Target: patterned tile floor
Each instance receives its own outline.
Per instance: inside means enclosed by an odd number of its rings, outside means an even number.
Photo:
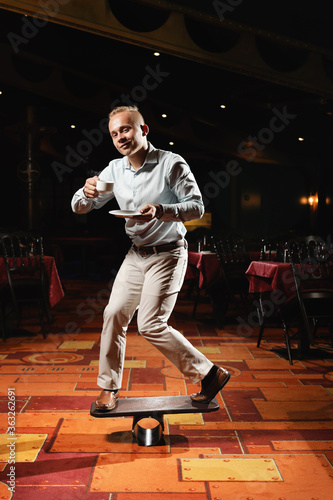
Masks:
[[[243,335],[232,321],[222,331],[216,328],[208,306],[200,304],[196,321],[191,318],[191,304],[182,293],[170,322],[214,362],[227,368],[232,374],[230,382],[217,397],[220,411],[208,413],[165,415],[164,443],[153,447],[140,446],[132,440],[132,417],[97,419],[90,416],[91,403],[99,393],[96,382],[102,314],[109,288],[102,282],[65,281],[66,296],[53,310],[54,321],[45,340],[41,337],[33,310],[22,326],[26,329],[0,345],[0,499],[29,500],[80,500],[331,500],[333,488],[333,365],[332,350],[324,331],[317,340],[328,355],[317,359],[295,361],[293,367],[271,348],[283,347],[283,334],[279,328],[267,329],[260,349],[256,347],[257,328]],[[157,351],[138,335],[134,319],[129,329],[124,377],[121,397],[133,397],[186,395],[199,388],[185,378]]]

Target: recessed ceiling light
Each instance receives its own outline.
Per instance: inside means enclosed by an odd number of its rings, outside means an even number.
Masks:
[[[171,141],[170,140],[169,145],[173,146],[175,144],[173,143],[175,142]]]
[[[76,127],[73,123],[70,127],[73,129],[77,128]]]
[[[304,138],[303,137],[299,137],[298,140],[300,142],[304,141]]]
[[[156,51],[152,54],[157,57],[161,55],[160,54],[158,51]]]
[[[223,103],[222,105],[221,103],[220,108],[225,109],[226,107]]]
[[[2,91],[0,91],[0,95],[2,95]]]
[[[167,116],[168,115],[164,113],[160,116],[162,116],[162,118],[166,118]]]

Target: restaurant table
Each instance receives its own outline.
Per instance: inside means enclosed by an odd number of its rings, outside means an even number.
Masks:
[[[224,316],[221,315],[220,298],[217,293],[218,283],[222,275],[219,261],[216,253],[207,251],[198,252],[194,251],[188,251],[188,263],[185,280],[189,280],[190,284],[189,286],[188,295],[191,295],[193,289],[195,294],[192,316],[194,318],[196,314],[196,310],[198,305],[201,300],[201,292],[203,291],[208,296],[216,322],[219,328],[222,328],[224,320]]]
[[[188,266],[185,279],[189,279],[198,276],[198,284],[200,289],[205,289],[209,288],[218,282],[222,277],[221,265],[217,255],[215,252],[207,251],[198,252],[188,250]],[[249,255],[252,260],[261,253],[258,251],[249,252]]]
[[[238,311],[239,304],[234,297],[238,295],[242,300],[242,310],[247,308],[246,301],[242,295],[240,284],[240,273],[242,277],[241,279],[245,281],[245,268],[246,264],[243,262],[230,262],[231,266],[235,264],[237,269],[231,268],[231,274],[232,286],[226,282],[227,277],[216,252],[204,251],[198,252],[189,250],[188,255],[188,265],[185,279],[192,280],[197,288],[197,294],[194,306],[193,317],[194,317],[197,305],[200,299],[200,291],[204,290],[210,301],[217,324],[219,328],[223,327],[225,323],[230,301],[233,301]],[[257,257],[260,253],[259,251],[249,252],[250,257]],[[233,285],[237,282],[236,289]],[[246,294],[249,293],[246,286]],[[239,269],[242,269],[241,273]]]
[[[261,293],[265,292],[278,291],[284,295],[287,298],[295,294],[295,288],[292,270],[290,263],[277,262],[271,261],[252,261],[249,266],[248,270],[245,273],[249,282],[249,293]]]
[[[249,282],[249,292],[259,296],[262,301],[268,306],[269,314],[265,318],[265,311],[262,321],[273,314],[273,309],[276,311],[278,304],[282,304],[288,299],[296,294],[296,291],[291,264],[289,263],[270,261],[252,261],[245,273]],[[298,359],[302,359],[308,355],[310,351],[310,346],[311,340],[306,333],[304,328],[299,327],[300,340],[295,354]]]
[[[195,278],[197,275],[198,279],[198,285],[200,289],[207,289],[214,285],[222,276],[220,264],[216,253],[207,251],[200,252],[188,251],[188,266],[186,275],[185,279]]]
[[[46,273],[48,289],[48,295],[49,303],[51,308],[55,306],[64,296],[64,292],[58,273],[54,257],[50,256],[44,256],[45,269]],[[7,277],[4,258],[0,256],[0,286],[4,285],[8,282]]]

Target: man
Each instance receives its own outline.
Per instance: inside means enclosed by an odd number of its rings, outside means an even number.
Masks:
[[[75,193],[72,202],[72,211],[82,214],[101,207],[114,196],[122,210],[137,210],[142,214],[126,219],[125,229],[133,244],[127,254],[114,282],[109,302],[105,309],[100,348],[98,386],[103,389],[95,404],[96,410],[111,411],[116,405],[121,384],[125,354],[127,328],[136,310],[138,331],[177,367],[187,377],[195,383],[201,382],[201,391],[190,396],[192,400],[203,403],[210,402],[228,381],[231,375],[225,369],[215,366],[181,334],[167,323],[182,285],[187,265],[187,246],[184,236],[186,232],[183,221],[200,218],[204,212],[201,195],[193,175],[184,159],[177,154],[156,149],[146,140],[149,130],[136,106],[122,106],[114,109],[109,116],[109,129],[114,145],[123,158],[113,160],[100,174],[100,179],[114,182],[113,193],[101,194],[95,189],[98,177],[88,178],[84,186]]]

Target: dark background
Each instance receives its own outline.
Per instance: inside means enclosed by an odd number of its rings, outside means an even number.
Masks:
[[[117,207],[115,202],[86,216],[72,214],[70,203],[74,192],[84,184],[85,178],[101,171],[117,154],[107,133],[94,134],[95,145],[85,146],[88,133],[99,130],[113,103],[122,94],[131,95],[143,82],[149,68],[159,68],[164,77],[137,102],[150,128],[149,138],[156,148],[172,149],[183,156],[191,166],[206,200],[206,210],[212,214],[212,231],[241,234],[250,241],[257,242],[264,236],[316,233],[328,239],[332,226],[332,173],[333,85],[321,91],[281,84],[279,80],[218,67],[160,50],[160,57],[155,57],[152,49],[133,43],[110,38],[58,23],[56,18],[50,20],[26,43],[20,43],[16,54],[10,42],[10,34],[22,34],[23,14],[9,9],[0,9],[0,55],[3,62],[0,75],[1,229],[26,228],[40,231],[51,244],[55,237],[111,237],[115,243],[104,249],[105,253],[120,254],[129,244],[123,230],[123,222],[109,215],[108,211]],[[227,51],[235,45],[243,31],[259,33],[256,40],[256,53],[249,53],[249,62],[259,55],[265,63],[286,78],[302,67],[314,53],[321,54],[326,76],[331,80],[333,38],[328,2],[243,1],[224,15],[238,29],[224,30],[225,25],[209,24],[207,15],[216,20],[217,12],[213,2],[181,0],[168,3],[171,9],[187,9],[187,30],[192,39],[209,53]],[[134,31],[148,32],[163,26],[169,15],[168,10],[152,6],[143,1],[106,2],[121,24]],[[261,136],[268,139],[260,151],[248,142],[269,126],[276,110],[287,110],[290,123],[277,133]],[[216,179],[226,179],[224,172],[233,160],[240,172],[221,185]],[[314,209],[304,202],[311,193],[318,193],[318,205]],[[77,248],[67,245],[64,253],[77,252]],[[27,166],[29,160],[32,173],[30,179],[30,196]],[[65,166],[66,171],[59,171],[54,162]],[[69,159],[68,150],[77,152]],[[61,75],[61,85],[57,83],[57,76]],[[160,113],[168,113],[164,120]]]

